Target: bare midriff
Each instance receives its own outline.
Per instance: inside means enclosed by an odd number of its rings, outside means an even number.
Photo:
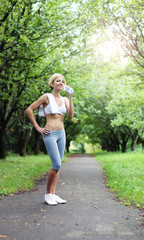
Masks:
[[[49,130],[62,130],[64,127],[64,122],[63,124],[64,118],[64,116],[59,114],[46,114],[46,123],[45,128]]]

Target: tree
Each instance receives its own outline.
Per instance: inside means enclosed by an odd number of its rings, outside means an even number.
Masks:
[[[76,27],[81,33],[80,24],[82,25],[83,30],[85,27],[82,23],[86,17],[85,15],[80,16],[81,9],[78,5],[75,12],[72,5],[74,1],[46,1],[29,0],[21,1],[23,0],[14,1],[2,0],[1,6],[0,31],[0,51],[1,63],[0,70],[1,68],[0,77],[0,95],[1,99],[0,106],[0,124],[1,128],[0,141],[0,158],[5,157],[5,136],[8,130],[14,123],[16,119],[16,113],[19,107],[26,105],[22,99],[24,94],[33,96],[33,93],[36,88],[37,83],[41,81],[41,87],[43,84],[42,82],[46,75],[47,77],[53,73],[53,65],[59,61],[77,53],[77,49],[74,45],[74,42],[77,36]],[[41,94],[40,90],[35,94],[37,97]]]
[[[127,77],[125,76],[124,82],[119,83],[118,88],[113,93],[112,99],[109,103],[107,108],[109,113],[114,115],[112,116],[114,116],[112,120],[111,121],[113,127],[117,127],[124,126],[127,130],[126,129],[127,133],[132,140],[131,150],[135,150],[135,145],[138,139],[138,136],[142,138],[143,140],[144,136],[144,128],[143,117],[144,113],[143,104],[144,100],[143,93],[143,89],[142,85],[137,84],[141,82],[140,79],[133,79],[133,78],[129,76]]]
[[[143,26],[144,28],[143,15],[144,5],[142,0],[118,1],[120,2],[116,1],[111,0],[111,1],[102,1],[103,17],[101,14],[100,20],[103,24],[104,28],[110,28],[114,33],[116,38],[120,39],[121,43],[121,47],[122,47],[126,54],[126,56],[130,56],[137,64],[143,68],[144,68],[144,43]]]
[[[15,152],[20,154],[20,156],[24,156],[26,153],[26,149],[27,143],[28,143],[31,136],[32,129],[33,129],[30,123],[29,123],[27,118],[26,115],[25,116],[22,111],[22,114],[17,113],[19,114],[18,120],[17,118],[18,122],[15,128],[14,127],[16,139],[15,148]]]
[[[70,119],[66,117],[65,119],[65,123],[64,126],[65,124],[66,136],[66,146],[67,152],[69,152],[70,142],[75,140],[77,135],[79,135],[80,131],[81,131],[81,127],[80,120]]]
[[[21,130],[17,132],[17,139],[27,135],[27,131],[29,127],[27,123],[23,126],[25,120],[24,111],[29,104],[34,101],[42,94],[48,91],[46,82],[49,76],[55,72],[61,73],[65,75],[68,83],[75,89],[74,97],[75,109],[77,118],[81,120],[81,127],[83,127],[83,133],[88,134],[90,141],[94,143],[99,142],[104,150],[113,151],[119,149],[119,145],[125,142],[127,137],[131,137],[133,141],[133,148],[137,138],[137,133],[143,140],[143,99],[142,95],[143,77],[143,35],[142,28],[143,24],[142,11],[143,4],[141,0],[137,1],[94,1],[90,0],[86,1],[70,1],[22,0],[14,1],[2,0],[1,6],[0,31],[0,55],[1,59],[0,74],[0,94],[1,98],[0,107],[1,112],[0,117],[1,133],[0,135],[1,157],[5,156],[4,143],[5,137],[9,129],[16,128],[20,125]],[[105,62],[104,55],[108,49],[104,48],[104,42],[110,38],[114,41],[118,39],[122,47],[126,54],[113,55]],[[124,99],[124,108],[118,113],[118,105],[121,108],[120,92],[118,92],[125,83],[134,87],[126,90],[128,99],[126,104]],[[134,59],[139,64],[130,66],[126,63],[130,61],[128,56]],[[126,120],[118,123],[118,116]],[[67,126],[67,133],[71,127],[69,123]],[[129,93],[134,93],[135,97],[131,97]],[[98,51],[101,44],[102,52]],[[119,101],[117,105],[116,101],[118,96]],[[19,118],[19,114],[24,117]],[[128,116],[132,120],[128,121]],[[121,63],[125,62],[125,66]]]

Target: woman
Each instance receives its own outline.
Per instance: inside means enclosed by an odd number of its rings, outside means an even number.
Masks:
[[[52,162],[52,167],[48,173],[47,186],[47,190],[45,196],[45,200],[47,204],[52,205],[56,205],[59,203],[66,203],[66,200],[62,199],[57,195],[55,195],[56,186],[58,181],[59,176],[59,172],[61,165],[61,163],[65,148],[65,144],[66,140],[65,137],[64,122],[63,124],[64,119],[64,115],[67,111],[69,117],[72,118],[74,115],[74,108],[73,103],[72,94],[67,92],[69,99],[60,95],[60,93],[66,83],[64,76],[56,73],[57,74],[53,74],[49,80],[49,85],[52,89],[52,94],[48,93],[43,95],[36,101],[29,106],[26,110],[28,117],[35,128],[38,132],[42,134],[45,145],[48,153]],[[41,128],[36,121],[33,112],[33,111],[39,107],[39,116],[46,116],[46,124],[44,128]]]

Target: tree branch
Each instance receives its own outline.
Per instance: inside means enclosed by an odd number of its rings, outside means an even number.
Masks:
[[[14,1],[12,4],[11,8],[10,9],[7,13],[6,12],[4,16],[0,21],[0,27],[2,24],[7,18],[10,14],[14,6],[16,5],[17,1]]]

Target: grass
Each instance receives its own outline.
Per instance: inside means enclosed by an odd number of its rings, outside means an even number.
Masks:
[[[114,153],[100,152],[94,154],[97,160],[101,162],[102,162],[102,166],[106,174],[107,178],[106,179],[107,183],[107,187],[108,185],[112,191],[115,191],[117,197],[125,203],[123,204],[130,205],[134,205],[137,207],[144,208],[144,153],[137,152],[119,153]]]
[[[107,186],[109,186],[112,191],[115,191],[117,197],[121,200],[127,205],[133,205],[144,208],[144,153],[136,152],[121,153],[117,153],[97,152],[95,155],[96,159],[101,162],[105,172],[107,176]],[[9,155],[5,161],[0,161],[0,180],[1,178],[0,187],[0,195],[8,195],[22,191],[27,191],[35,186],[35,180],[41,178],[43,174],[47,173],[51,166],[51,162],[48,155],[36,155],[20,157],[16,155]],[[66,161],[66,158],[63,159]]]
[[[11,155],[6,158],[5,161],[0,161],[0,180],[1,178],[0,187],[0,195],[8,195],[22,191],[26,191],[34,187],[35,185],[35,181],[36,179],[40,179],[45,173],[47,173],[51,166],[51,162],[48,156],[49,155],[38,155],[26,156],[22,157],[15,155]],[[66,160],[65,157],[64,160]]]

